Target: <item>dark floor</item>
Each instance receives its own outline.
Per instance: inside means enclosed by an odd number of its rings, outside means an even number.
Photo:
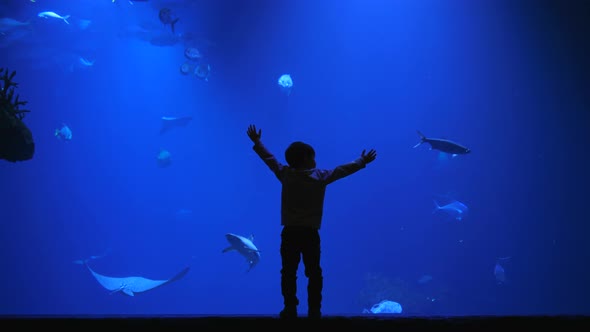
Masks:
[[[483,317],[435,317],[431,318],[391,317],[361,317],[328,316],[318,320],[311,320],[303,317],[295,320],[286,321],[273,316],[202,316],[144,317],[130,316],[128,317],[0,317],[2,323],[23,329],[33,327],[48,329],[73,329],[79,330],[98,329],[104,330],[119,328],[155,331],[193,331],[214,330],[234,328],[246,329],[259,328],[281,328],[286,329],[306,327],[337,328],[364,331],[453,331],[487,331],[502,332],[501,329],[516,328],[525,329],[529,332],[533,329],[550,329],[554,331],[590,331],[590,316],[542,316],[508,317],[489,316]]]

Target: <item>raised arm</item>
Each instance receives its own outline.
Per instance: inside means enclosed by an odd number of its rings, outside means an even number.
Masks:
[[[363,168],[365,168],[367,164],[375,160],[376,156],[376,151],[372,148],[367,154],[365,149],[362,151],[361,156],[354,161],[337,167],[330,171],[326,171],[323,175],[324,179],[328,184],[345,177],[350,175],[358,171]]]
[[[257,130],[256,125],[250,125],[247,130],[247,134],[254,144],[254,150],[264,162],[271,170],[280,181],[279,173],[285,166],[280,163],[274,156],[270,151],[268,151],[261,141],[261,129]]]

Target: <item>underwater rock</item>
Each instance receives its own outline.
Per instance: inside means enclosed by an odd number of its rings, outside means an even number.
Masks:
[[[29,110],[20,109],[20,106],[24,106],[28,101],[19,101],[19,95],[14,96],[15,88],[19,85],[12,80],[16,74],[16,70],[10,73],[8,69],[0,68],[0,80],[3,84],[0,88],[0,158],[11,162],[24,161],[32,159],[35,151],[35,144],[30,130],[22,121],[25,115]]]
[[[374,305],[369,309],[365,309],[364,308],[363,313],[381,314],[401,314],[402,312],[402,307],[399,303],[392,301],[388,300],[384,300]]]

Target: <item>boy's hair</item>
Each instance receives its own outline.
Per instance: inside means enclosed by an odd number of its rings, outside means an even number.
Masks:
[[[285,152],[285,158],[290,167],[295,168],[302,168],[306,160],[315,158],[315,152],[312,146],[308,144],[299,141],[295,141],[289,145]]]

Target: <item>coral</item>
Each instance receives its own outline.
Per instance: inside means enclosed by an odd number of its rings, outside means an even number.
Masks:
[[[18,93],[15,97],[15,90],[18,85],[13,79],[17,71],[10,72],[8,69],[0,68],[0,80],[1,84],[0,89],[0,159],[4,159],[12,162],[21,161],[32,159],[35,150],[35,146],[31,132],[27,126],[22,121],[26,114],[31,111],[20,108],[28,103],[26,101],[20,101]]]
[[[19,101],[19,95],[17,94],[13,101],[15,89],[19,84],[12,80],[16,74],[16,70],[9,74],[9,70],[7,69],[0,68],[0,79],[2,82],[2,86],[0,92],[0,108],[5,112],[7,112],[19,120],[23,119],[26,113],[31,112],[28,110],[21,110],[20,107],[26,105],[28,101]]]

